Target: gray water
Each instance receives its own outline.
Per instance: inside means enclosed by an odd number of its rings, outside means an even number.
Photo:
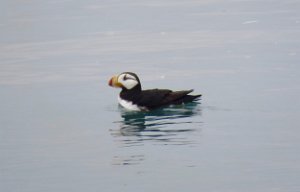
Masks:
[[[172,0],[136,1],[132,0],[114,1],[78,0],[24,1],[10,0],[0,2],[0,192],[101,191],[152,191],[259,192],[300,192],[300,119],[300,2],[296,0],[248,0],[182,1]],[[110,77],[124,71],[136,72],[141,79],[143,88],[167,88],[177,90],[193,88],[195,93],[204,94],[201,103],[144,113],[127,112],[117,106],[117,96],[120,90],[110,88],[107,84]]]

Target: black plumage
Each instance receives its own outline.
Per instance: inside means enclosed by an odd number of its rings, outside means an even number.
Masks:
[[[130,72],[126,72],[121,74],[117,77],[117,82],[113,82],[113,77],[109,83],[112,86],[119,85],[115,87],[120,87],[123,89],[120,93],[120,99],[130,102],[135,105],[136,105],[141,109],[151,110],[154,109],[170,105],[175,105],[182,104],[195,101],[200,99],[201,95],[189,95],[193,90],[174,91],[167,89],[158,89],[142,90],[140,81],[137,75]],[[137,85],[129,89],[124,85],[128,79],[135,80]],[[118,82],[118,80],[124,82],[122,83]]]

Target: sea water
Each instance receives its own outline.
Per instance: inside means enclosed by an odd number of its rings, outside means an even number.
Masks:
[[[10,192],[93,191],[158,191],[255,192],[278,191],[291,192],[300,191],[300,133],[299,129],[300,103],[300,64],[299,50],[300,46],[300,2],[291,0],[259,1],[191,1],[164,0],[154,1],[98,1],[94,0],[84,1],[21,1],[12,0],[1,3],[0,32],[0,191]],[[143,89],[164,88],[175,90],[194,89],[194,93],[204,95],[199,103],[171,107],[148,112],[128,112],[116,104],[119,91],[108,86],[109,77],[124,71],[130,71],[139,74]]]

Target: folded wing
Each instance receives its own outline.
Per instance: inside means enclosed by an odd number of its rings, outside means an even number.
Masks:
[[[157,108],[163,106],[174,104],[180,104],[194,101],[200,98],[201,95],[189,95],[193,90],[173,91],[166,89],[153,89],[149,90],[145,90],[141,92],[138,100],[136,104],[147,107],[149,109]]]

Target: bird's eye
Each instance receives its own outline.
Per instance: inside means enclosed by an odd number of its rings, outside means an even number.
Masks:
[[[132,80],[136,81],[136,79],[132,76],[128,74],[124,74],[123,79],[121,80],[125,81],[128,80]]]

